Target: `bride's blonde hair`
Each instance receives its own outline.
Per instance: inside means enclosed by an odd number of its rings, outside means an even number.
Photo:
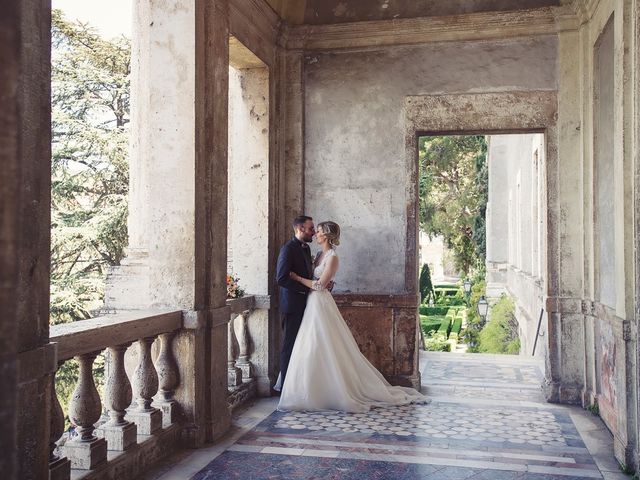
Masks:
[[[326,236],[328,241],[331,246],[336,246],[340,245],[340,228],[338,224],[334,222],[330,221],[325,221],[318,224],[317,228]]]

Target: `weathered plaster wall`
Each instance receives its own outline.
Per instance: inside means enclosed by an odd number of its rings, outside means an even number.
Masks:
[[[267,294],[268,286],[268,255],[269,157],[269,74],[267,68],[235,69],[230,67],[229,90],[229,192],[228,215],[229,221],[228,236],[229,266],[233,272],[239,276],[241,286],[247,293],[258,294]]]
[[[582,304],[584,319],[585,358],[583,403],[598,403],[601,417],[613,433],[616,457],[622,464],[638,466],[638,419],[637,320],[633,315],[638,303],[632,292],[637,289],[633,269],[633,183],[631,174],[637,149],[631,141],[638,142],[632,119],[637,115],[633,102],[637,83],[627,81],[638,68],[633,59],[639,45],[633,32],[637,25],[637,2],[625,2],[618,0],[602,0],[590,4],[586,10],[588,20],[582,24],[580,32],[581,73],[583,198],[581,204],[584,219],[583,242],[584,246]]]
[[[596,266],[597,278],[596,284],[597,300],[613,309],[616,304],[615,263],[615,244],[614,171],[612,167],[614,159],[614,94],[614,37],[613,24],[610,20],[594,46],[594,173],[596,198],[594,203],[596,232],[595,233]]]
[[[407,202],[405,191],[408,175],[404,160],[403,99],[406,95],[514,90],[554,90],[556,86],[556,40],[550,36],[531,39],[469,43],[446,43],[412,47],[398,47],[367,51],[314,54],[307,56],[305,70],[305,211],[319,220],[332,219],[342,225],[341,268],[337,280],[337,291],[398,293],[405,290],[405,254]]]

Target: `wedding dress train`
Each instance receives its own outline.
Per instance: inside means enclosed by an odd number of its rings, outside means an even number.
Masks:
[[[279,411],[302,410],[338,410],[348,412],[366,412],[372,407],[378,406],[401,405],[414,402],[423,403],[427,401],[426,397],[412,388],[391,386],[382,375],[366,358],[361,352],[350,330],[342,317],[330,292],[326,290],[312,290],[309,294],[304,315],[293,349],[278,407]],[[334,250],[330,250],[325,255],[320,264],[314,271],[314,278],[319,278],[329,257],[336,254]]]

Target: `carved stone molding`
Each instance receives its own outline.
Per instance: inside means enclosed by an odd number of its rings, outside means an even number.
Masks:
[[[485,12],[446,16],[398,19],[391,21],[374,21],[320,25],[284,25],[281,41],[288,50],[314,50],[347,49],[453,41],[500,39],[540,35],[551,35],[567,29],[578,29],[579,22],[574,9],[570,6],[563,6],[506,12]]]

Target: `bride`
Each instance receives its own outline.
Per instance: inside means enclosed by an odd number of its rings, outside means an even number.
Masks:
[[[300,328],[296,338],[278,407],[279,411],[302,410],[338,410],[348,412],[365,412],[375,406],[400,405],[415,402],[425,403],[428,399],[415,389],[390,385],[376,368],[365,358],[341,315],[331,294],[326,288],[334,278],[339,266],[339,260],[334,247],[339,245],[340,229],[336,223],[329,221],[318,224],[316,239],[322,250],[316,258],[313,279],[306,279],[291,271],[290,277],[311,289]]]

